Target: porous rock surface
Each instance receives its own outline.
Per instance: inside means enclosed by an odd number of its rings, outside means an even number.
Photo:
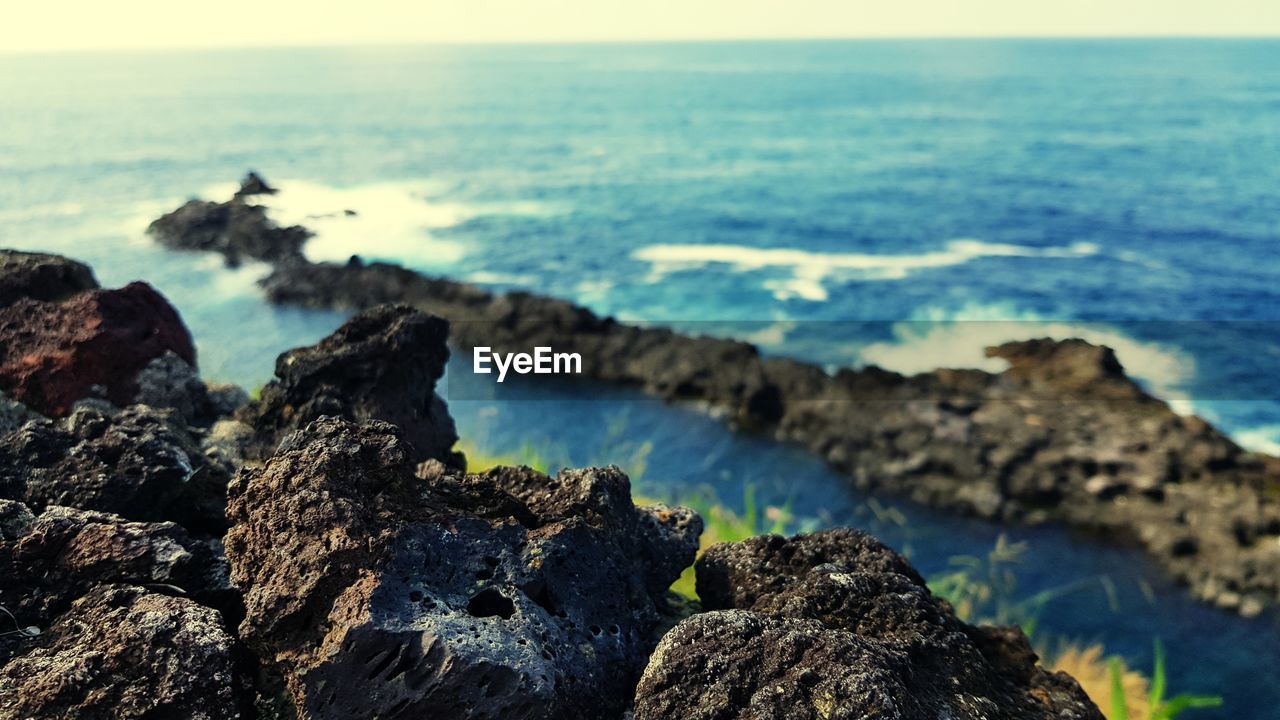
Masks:
[[[0,500],[0,569],[7,581],[0,588],[0,605],[15,615],[21,626],[47,624],[50,619],[65,611],[72,601],[100,585],[119,583],[166,588],[214,606],[232,608],[238,600],[229,583],[227,568],[218,546],[191,538],[183,528],[173,523],[132,522],[113,514],[53,506],[36,515],[24,504],[9,500]]]
[[[232,639],[223,626],[217,612],[184,598],[164,595],[133,586],[105,585],[79,599],[34,641],[35,647],[0,667],[0,717],[29,720],[61,720],[65,718],[112,718],[146,720],[230,720],[242,716]]]
[[[195,532],[218,534],[225,528],[225,488],[229,477],[225,468],[206,459],[197,441],[169,413],[144,406],[132,406],[124,410],[79,407],[65,418],[32,421],[0,438],[0,497],[24,502],[37,511],[53,504],[115,513],[133,520],[177,522]]]
[[[268,457],[282,437],[322,416],[335,416],[357,421],[376,419],[396,424],[421,460],[437,459],[452,467],[464,467],[464,458],[452,450],[458,436],[444,400],[435,391],[436,381],[443,375],[449,352],[446,344],[449,323],[406,306],[384,305],[359,313],[318,344],[289,351],[277,358],[275,378],[262,389],[260,399],[241,411],[239,418],[255,429],[256,439],[250,455]]]
[[[244,589],[247,612],[240,635],[282,674],[303,717],[601,718],[623,713],[663,617],[666,589],[693,556],[702,524],[692,512],[668,508],[645,509],[632,506],[627,477],[614,467],[568,471],[551,478],[526,468],[506,468],[479,475],[461,475],[434,460],[416,465],[414,452],[391,424],[321,418],[288,438],[264,467],[244,469],[231,486],[229,513],[234,522],[225,542],[235,582]]]
[[[6,611],[0,621],[0,718],[239,718],[242,690],[231,637],[218,611],[198,603],[218,604],[233,599],[218,552],[192,539],[175,523],[132,523],[116,515],[53,506],[38,515],[18,501],[0,499],[0,606]],[[28,633],[7,632],[17,628],[34,629]]]
[[[0,308],[7,307],[20,299],[31,299],[39,301],[59,301],[85,290],[96,289],[98,284],[90,268],[83,264],[61,256],[4,249],[0,249]]]
[[[115,290],[86,290],[59,302],[24,297],[0,309],[0,390],[46,416],[64,416],[78,399],[102,395],[118,406],[127,405],[137,392],[136,374],[155,358],[170,350],[192,366],[197,361],[190,334],[177,313],[164,297],[146,283],[136,282]]]
[[[663,638],[650,660],[636,693],[635,720],[754,718],[762,720],[814,720],[822,718],[882,718],[886,720],[1049,720],[1101,720],[1101,714],[1071,677],[1040,668],[1026,638],[1017,629],[972,627],[958,620],[949,606],[931,595],[916,572],[899,555],[858,531],[841,529],[788,538],[768,536],[711,547],[698,562],[698,591],[709,611],[684,620]]]
[[[1200,598],[1247,616],[1280,603],[1280,459],[1247,452],[1200,418],[1180,416],[1129,380],[1112,350],[1075,339],[1035,339],[990,347],[987,354],[1010,362],[1005,372],[945,369],[909,376],[871,367],[830,372],[814,364],[764,356],[750,343],[680,334],[667,329],[629,325],[565,301],[523,292],[496,294],[466,283],[430,277],[388,263],[312,263],[299,256],[277,263],[262,284],[269,301],[315,308],[359,310],[385,303],[404,303],[451,321],[451,342],[465,350],[481,344],[501,353],[527,352],[538,345],[582,355],[582,375],[566,377],[635,385],[669,400],[692,400],[709,406],[736,424],[806,446],[864,490],[895,493],[934,507],[1010,523],[1064,522],[1118,542],[1135,542]],[[189,230],[174,224],[172,233],[199,239],[198,225]]]

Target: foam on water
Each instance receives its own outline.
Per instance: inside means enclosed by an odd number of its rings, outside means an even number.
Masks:
[[[968,304],[958,309],[928,308],[915,313],[912,319],[892,325],[893,341],[868,344],[857,352],[859,361],[908,374],[927,372],[937,368],[973,368],[997,373],[1007,368],[1007,362],[999,358],[985,358],[984,348],[1006,342],[1038,337],[1077,338],[1112,348],[1130,376],[1143,383],[1147,390],[1168,402],[1175,411],[1185,414],[1193,413],[1194,407],[1188,396],[1187,386],[1195,378],[1195,361],[1190,355],[1175,347],[1159,343],[1137,340],[1106,324],[1046,320],[1037,315],[1007,304]]]
[[[775,268],[790,270],[790,278],[767,280],[764,285],[780,300],[795,298],[817,302],[828,300],[827,282],[833,279],[900,280],[917,271],[953,266],[988,257],[1079,258],[1097,254],[1098,246],[1083,242],[1056,248],[1039,248],[958,238],[949,242],[941,249],[924,253],[899,255],[856,253],[828,253],[789,248],[763,248],[725,244],[661,244],[642,247],[633,252],[633,258],[651,264],[650,281],[656,282],[675,272],[697,269],[713,264],[728,265],[736,271],[746,272]]]

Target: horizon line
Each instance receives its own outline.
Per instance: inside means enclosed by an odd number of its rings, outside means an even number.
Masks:
[[[972,34],[809,36],[768,36],[574,39],[570,38],[538,39],[410,40],[382,42],[329,42],[321,41],[278,44],[258,43],[220,45],[170,46],[107,46],[0,50],[0,57],[121,53],[171,53],[252,50],[384,49],[397,48],[527,46],[647,45],[759,43],[850,42],[971,41],[1095,41],[1228,40],[1280,40],[1280,33],[1232,34],[1117,34]]]

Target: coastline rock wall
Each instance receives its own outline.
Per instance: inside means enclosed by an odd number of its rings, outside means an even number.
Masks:
[[[1178,416],[1127,378],[1112,351],[1078,340],[1035,339],[988,349],[990,355],[1006,359],[1011,367],[1003,373],[942,369],[910,377],[874,368],[841,370],[833,375],[810,363],[762,356],[752,344],[622,324],[565,301],[519,292],[496,295],[468,284],[429,277],[386,263],[312,263],[292,250],[261,283],[270,302],[317,308],[359,310],[385,303],[402,303],[449,320],[457,347],[489,346],[498,352],[523,352],[540,345],[582,354],[584,379],[633,385],[666,399],[698,401],[723,412],[733,423],[806,446],[866,490],[891,492],[932,506],[1004,522],[1060,521],[1141,546],[1200,598],[1250,616],[1280,602],[1280,460],[1248,453],[1201,419]],[[176,217],[165,216],[164,231],[168,244],[204,249],[203,225],[188,233]]]

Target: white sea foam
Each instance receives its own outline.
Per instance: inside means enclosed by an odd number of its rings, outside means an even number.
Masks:
[[[314,233],[303,248],[307,258],[313,261],[343,261],[355,254],[374,259],[393,260],[420,267],[449,266],[462,259],[466,251],[462,243],[432,237],[431,231],[456,225],[474,216],[467,207],[460,204],[428,201],[426,195],[428,188],[421,184],[403,183],[379,183],[342,188],[298,180],[279,181],[277,194],[253,196],[253,201],[266,207],[273,220],[282,225],[303,225]]]
[[[1275,456],[1280,456],[1280,425],[1267,425],[1234,432],[1233,437],[1240,446],[1252,451],[1264,453]]]
[[[1075,258],[1097,254],[1099,248],[1091,243],[1080,243],[1058,248],[1036,248],[1010,244],[990,243],[972,239],[959,239],[948,242],[942,249],[923,253],[902,255],[855,253],[825,253],[786,248],[762,248],[725,244],[665,244],[646,246],[633,252],[633,258],[652,264],[650,280],[659,281],[674,272],[701,268],[711,264],[724,264],[739,272],[778,268],[790,270],[791,278],[766,280],[766,286],[780,300],[797,298],[818,302],[828,299],[826,283],[832,279],[899,280],[917,271],[958,265],[986,257]]]
[[[442,268],[454,265],[465,257],[467,248],[464,242],[434,236],[433,231],[453,227],[477,217],[492,215],[542,216],[558,212],[554,207],[539,202],[465,203],[439,200],[441,185],[428,182],[384,182],[347,187],[338,187],[302,180],[285,180],[272,183],[280,190],[275,195],[256,195],[251,200],[266,207],[273,220],[282,225],[303,225],[316,234],[303,247],[307,258],[313,261],[344,261],[354,254],[365,258],[399,262],[415,268]],[[225,197],[234,192],[235,186],[219,185],[206,190],[207,197]]]
[[[14,222],[57,217],[69,217],[78,216],[84,213],[85,209],[82,204],[73,202],[62,202],[36,205],[19,208],[0,209],[0,222]]]
[[[916,313],[910,321],[893,324],[892,331],[895,339],[891,342],[875,343],[862,347],[858,353],[859,361],[910,374],[925,372],[941,367],[980,369],[998,373],[1007,367],[1006,360],[984,357],[984,348],[1010,341],[1040,337],[1077,338],[1112,348],[1128,374],[1143,383],[1149,391],[1167,401],[1175,411],[1185,414],[1195,411],[1185,389],[1195,375],[1195,360],[1181,349],[1164,344],[1137,340],[1106,324],[1045,320],[1034,314],[1001,304],[986,305],[970,304],[956,310],[933,308]]]
[[[516,274],[485,271],[476,271],[467,275],[466,280],[471,283],[487,285],[528,286],[536,283],[536,276],[525,274]]]

